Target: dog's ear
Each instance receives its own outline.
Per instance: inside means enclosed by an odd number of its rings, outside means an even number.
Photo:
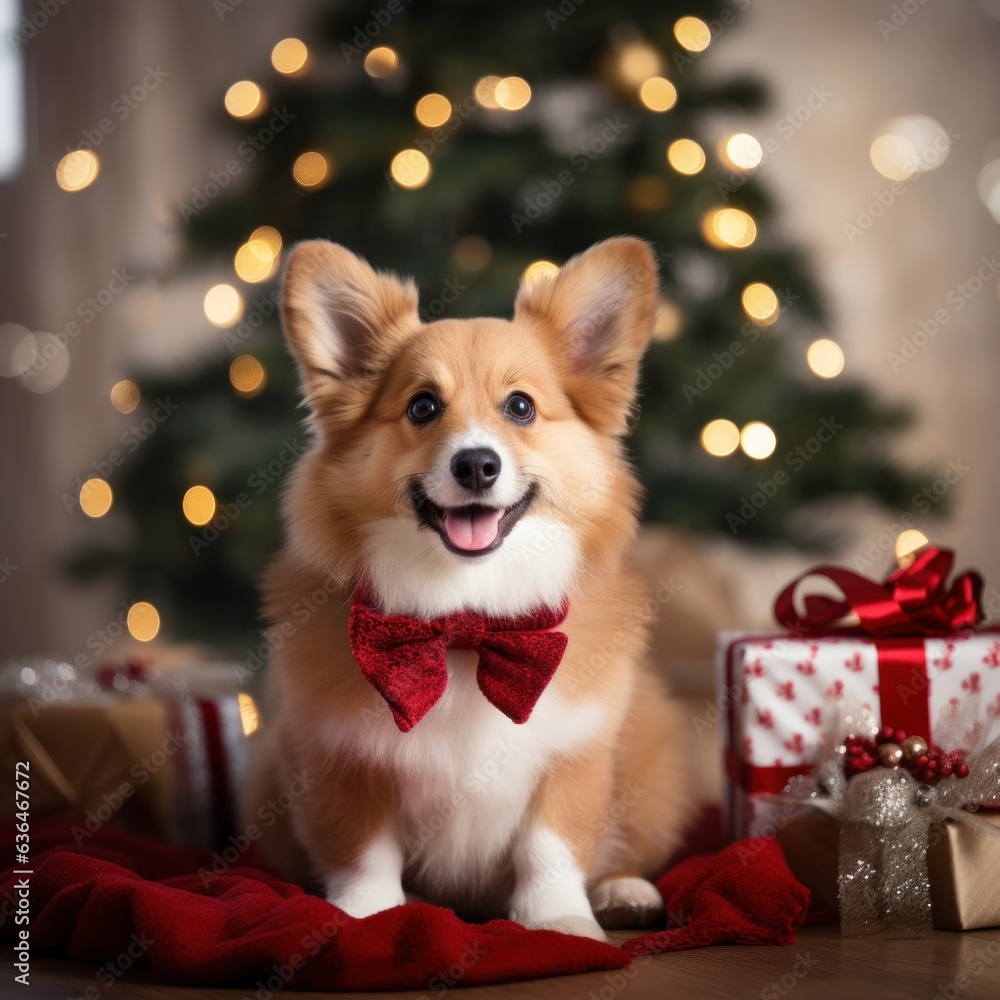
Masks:
[[[307,400],[316,412],[348,407],[360,384],[377,375],[382,363],[419,324],[417,291],[412,281],[403,281],[391,275],[376,273],[366,261],[339,245],[322,240],[299,243],[290,255],[284,274],[281,305],[283,325],[287,341],[299,367]]]
[[[531,321],[542,324],[553,341],[555,354],[566,366],[567,386],[574,404],[589,423],[606,433],[621,434],[626,431],[634,401],[639,363],[653,332],[658,298],[658,281],[656,264],[648,244],[635,238],[621,237],[603,241],[569,260],[554,278],[535,280],[521,286],[515,303],[515,321]]]

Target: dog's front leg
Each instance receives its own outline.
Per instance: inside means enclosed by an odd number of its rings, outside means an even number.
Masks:
[[[612,775],[611,754],[602,749],[560,763],[551,769],[541,783],[513,849],[515,884],[509,910],[511,919],[528,927],[549,929],[605,941],[607,937],[596,921],[588,898],[586,882],[596,846],[595,821],[599,819],[610,794]]]
[[[314,868],[324,881],[327,900],[354,917],[364,917],[405,903],[402,881],[404,858],[403,842],[392,820],[394,800],[392,788],[384,772],[367,767],[363,762],[336,758],[332,761],[317,753],[309,763],[311,772],[324,775],[297,803],[293,819],[300,838],[306,846]]]

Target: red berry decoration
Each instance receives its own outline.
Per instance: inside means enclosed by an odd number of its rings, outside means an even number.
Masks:
[[[927,747],[924,752],[912,759],[907,759],[907,747],[903,747],[903,758],[898,760],[898,753],[888,751],[881,753],[883,766],[904,767],[920,781],[926,784],[934,784],[939,780],[953,775],[958,778],[966,778],[970,770],[964,760],[965,752],[961,750],[944,751],[939,747],[930,744],[921,737],[908,737],[905,731],[889,726],[883,726],[874,739],[850,733],[844,740],[845,752],[844,771],[849,778],[869,770],[880,763],[879,748],[892,743],[895,750],[910,740],[910,753]]]

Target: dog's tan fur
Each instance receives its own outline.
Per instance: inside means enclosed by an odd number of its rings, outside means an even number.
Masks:
[[[272,829],[264,846],[284,873],[301,877],[308,871],[323,878],[353,866],[380,831],[399,823],[400,782],[412,779],[354,744],[332,746],[323,736],[337,722],[388,711],[355,665],[345,636],[349,601],[355,583],[366,577],[370,525],[383,519],[413,518],[405,489],[410,478],[425,473],[450,437],[473,425],[498,439],[539,488],[532,512],[566,527],[580,553],[569,588],[568,650],[550,686],[566,706],[598,705],[604,718],[585,744],[543,762],[517,831],[544,828],[569,846],[606,925],[655,918],[649,899],[632,899],[620,879],[655,876],[678,841],[691,799],[683,768],[682,725],[643,661],[651,602],[625,564],[637,531],[638,485],[622,453],[621,438],[630,420],[639,362],[652,330],[657,294],[655,267],[647,247],[635,239],[608,240],[568,263],[558,277],[521,287],[513,320],[478,319],[420,324],[413,285],[375,272],[345,249],[320,241],[303,244],[292,255],[284,280],[283,313],[286,334],[300,367],[316,443],[294,470],[285,502],[287,545],[265,576],[266,610],[275,647],[269,682],[273,713],[258,740],[254,778],[247,800],[248,819],[299,770],[315,781],[292,805],[293,835]],[[512,845],[494,859],[495,871],[478,873],[468,889],[434,897],[439,880],[405,861],[406,887],[477,914],[506,915],[509,896],[523,878]],[[416,427],[406,417],[408,400],[431,388],[447,405],[432,426]],[[533,398],[538,417],[526,427],[504,417],[499,404],[515,389]],[[512,915],[529,923],[594,934],[584,923],[534,915],[515,903]],[[435,534],[425,530],[427,546],[443,546]],[[417,727],[433,727],[433,711]]]

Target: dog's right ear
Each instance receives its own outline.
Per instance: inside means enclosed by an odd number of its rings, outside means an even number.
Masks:
[[[299,243],[292,252],[285,269],[282,293],[282,320],[287,341],[298,364],[306,397],[316,413],[349,407],[355,389],[379,372],[382,363],[419,324],[417,291],[414,282],[375,272],[365,260],[338,245],[322,239]]]

